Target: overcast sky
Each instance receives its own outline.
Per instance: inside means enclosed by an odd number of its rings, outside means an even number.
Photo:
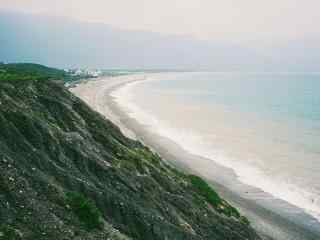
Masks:
[[[246,41],[287,41],[298,39],[319,37],[320,33],[319,27],[320,19],[320,0],[314,0],[194,0],[1,0],[0,8],[56,16],[66,16],[88,22],[102,22],[121,29],[144,30],[173,34],[181,34],[203,39]]]

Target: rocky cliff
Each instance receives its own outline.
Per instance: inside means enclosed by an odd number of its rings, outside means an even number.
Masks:
[[[31,74],[20,69],[22,65],[10,70],[9,65],[1,64],[0,71],[0,239],[126,239],[218,239],[225,240],[260,239],[250,225],[246,218],[224,200],[201,178],[180,172],[167,164],[156,154],[140,143],[127,138],[121,134],[120,130],[109,121],[89,108],[86,104],[72,94],[63,86],[63,82],[54,79],[65,77],[60,71],[48,75],[44,74],[51,69],[42,69],[41,74]]]

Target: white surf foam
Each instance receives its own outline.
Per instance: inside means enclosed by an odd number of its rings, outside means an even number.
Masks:
[[[147,126],[149,130],[157,134],[168,138],[179,144],[182,148],[190,153],[208,158],[225,167],[232,169],[240,181],[245,184],[256,187],[272,195],[276,198],[281,199],[303,210],[320,221],[320,200],[318,195],[309,190],[302,189],[288,182],[284,179],[280,179],[266,173],[254,166],[248,164],[240,159],[231,159],[223,150],[213,149],[211,144],[208,143],[208,140],[189,129],[181,129],[173,128],[167,125],[162,121],[156,118],[145,109],[141,109],[133,100],[132,88],[141,83],[140,81],[127,84],[111,93],[120,107],[126,111],[130,117]],[[149,78],[146,80],[153,80],[155,79]]]

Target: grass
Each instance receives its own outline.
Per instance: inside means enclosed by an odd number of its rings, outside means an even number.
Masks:
[[[92,230],[97,228],[101,228],[102,224],[100,217],[101,215],[98,209],[94,203],[83,195],[79,193],[74,192],[70,192],[66,194],[67,202],[70,206],[72,210],[77,216],[79,219],[85,226],[88,230]]]

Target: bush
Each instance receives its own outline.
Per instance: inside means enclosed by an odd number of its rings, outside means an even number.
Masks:
[[[85,225],[88,230],[93,230],[91,229],[99,228],[102,226],[102,222],[100,220],[100,212],[92,201],[84,197],[82,194],[74,192],[69,192],[71,193],[67,193],[66,198],[67,196],[67,202],[70,206],[72,210],[78,217],[81,222]]]
[[[220,198],[220,197],[203,179],[197,176],[193,175],[189,175],[189,178],[193,186],[199,194],[205,197],[206,201],[212,205],[216,210],[216,211],[225,215],[229,217],[233,217],[237,219],[242,223],[246,225],[249,225],[250,223],[248,219],[240,214],[238,210],[232,206],[226,201]]]
[[[241,220],[239,221],[246,225],[250,225],[250,221],[246,218],[247,217],[241,216],[239,220]]]
[[[220,205],[222,201],[218,194],[201,178],[197,176],[193,175],[189,175],[190,180],[193,186],[201,195],[205,197],[208,202],[215,207],[218,207],[219,203]]]
[[[234,218],[239,219],[241,216],[237,209],[230,205],[228,202],[224,201],[222,205],[220,205],[220,209],[219,207],[218,212],[222,213],[229,217],[236,217]]]

